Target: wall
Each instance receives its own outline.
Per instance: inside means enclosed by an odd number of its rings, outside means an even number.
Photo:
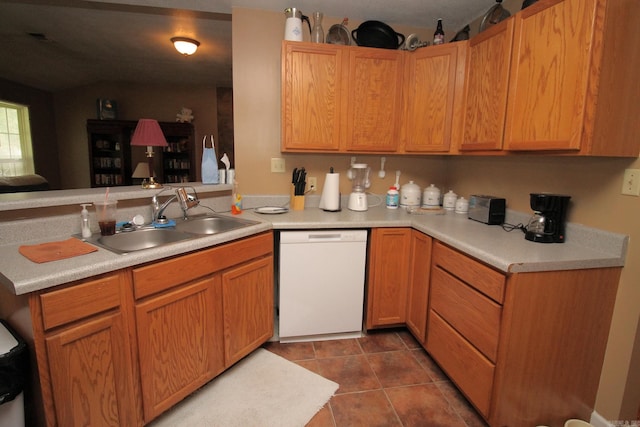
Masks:
[[[176,120],[176,115],[183,106],[193,110],[196,145],[196,159],[200,159],[202,151],[200,142],[205,134],[213,134],[217,137],[217,103],[215,87],[197,87],[186,84],[170,86],[135,86],[124,84],[103,84],[86,87],[76,88],[54,94],[59,152],[60,169],[66,171],[62,176],[62,189],[90,188],[86,120],[97,118],[96,102],[97,98],[115,99],[118,104],[118,118],[124,120],[136,120],[140,118],[150,118],[171,122]],[[196,161],[198,181],[200,176],[200,164]]]
[[[372,192],[382,194],[395,179],[394,170],[402,170],[401,184],[413,179],[422,187],[432,182],[445,190],[451,188],[463,196],[479,192],[492,193],[506,198],[510,208],[529,213],[528,192],[545,191],[567,193],[573,197],[569,220],[609,231],[624,233],[631,236],[627,265],[623,271],[595,409],[607,419],[635,419],[640,401],[640,366],[631,364],[632,356],[639,351],[638,321],[640,317],[640,287],[637,279],[640,275],[640,248],[634,242],[640,239],[638,217],[640,198],[619,195],[624,168],[640,168],[639,159],[562,158],[544,157],[456,157],[446,158],[438,156],[410,157],[388,157],[386,179],[380,180],[375,173],[379,165],[379,156],[359,156],[357,160],[369,163],[373,167]],[[317,176],[320,188],[325,171],[333,164],[338,172],[345,173],[351,157],[344,155],[292,155],[280,153],[280,52],[285,17],[280,13],[235,8],[233,12],[233,53],[236,162],[240,191],[249,194],[287,194],[291,169],[303,165],[310,171],[309,176]],[[270,157],[285,158],[287,174],[275,174],[270,172]],[[323,22],[325,30],[342,18],[326,18]],[[341,176],[341,192],[350,192],[348,180]],[[423,29],[420,38],[426,40],[433,31]],[[397,26],[396,30],[405,34],[415,31]]]

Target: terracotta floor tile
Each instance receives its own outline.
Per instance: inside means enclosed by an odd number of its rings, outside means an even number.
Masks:
[[[360,345],[365,353],[372,353],[397,350],[402,350],[406,348],[403,342],[395,332],[374,331],[368,333],[366,336],[358,339]]]
[[[362,354],[362,350],[356,339],[342,339],[336,340],[320,341],[314,342],[314,346],[316,358],[322,358],[344,356],[359,354]]]
[[[315,354],[312,342],[292,343],[266,342],[262,347],[288,360],[293,361],[311,359],[315,359]]]
[[[412,350],[412,354],[416,359],[423,367],[429,374],[433,381],[449,381],[449,379],[446,375],[427,353],[422,349],[415,349],[417,350]]]
[[[319,370],[318,364],[317,360],[313,359],[314,360],[300,360],[293,362],[299,365],[308,370],[320,375]]]
[[[457,388],[451,382],[439,382],[437,385],[445,397],[466,423],[468,427],[488,427],[488,424],[484,420]]]
[[[403,350],[397,351],[368,354],[367,358],[375,374],[383,387],[392,387],[418,384],[429,383],[433,381],[427,371],[423,368],[413,355],[411,350]]]
[[[336,427],[331,409],[329,402],[306,424],[306,427]]]
[[[397,416],[383,390],[375,390],[366,392],[337,395],[332,398],[331,402],[331,406],[337,427],[385,427],[402,426]]]
[[[465,427],[465,423],[455,410],[449,403],[435,383],[405,387],[391,388],[385,389],[385,392],[389,398],[404,427]]]
[[[418,349],[422,348],[421,345],[413,336],[408,330],[401,330],[397,332],[397,333],[399,337],[409,349]]]
[[[381,389],[381,386],[364,355],[348,356],[335,358],[317,359],[318,365],[318,374],[339,384],[339,388],[335,394]]]

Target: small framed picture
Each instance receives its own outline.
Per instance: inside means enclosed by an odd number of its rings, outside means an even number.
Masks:
[[[112,120],[117,119],[117,102],[113,100],[103,99],[97,99],[97,107],[98,119],[103,120]]]

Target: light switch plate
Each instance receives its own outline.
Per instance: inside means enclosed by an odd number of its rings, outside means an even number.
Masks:
[[[622,188],[621,193],[625,195],[640,196],[640,169],[626,169],[624,175]]]
[[[271,158],[271,172],[274,173],[284,173],[285,171],[285,160],[282,158]]]

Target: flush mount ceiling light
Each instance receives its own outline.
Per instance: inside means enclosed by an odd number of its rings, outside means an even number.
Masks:
[[[197,40],[192,39],[183,37],[175,37],[170,39],[171,41],[178,52],[186,56],[194,54],[200,44]]]

